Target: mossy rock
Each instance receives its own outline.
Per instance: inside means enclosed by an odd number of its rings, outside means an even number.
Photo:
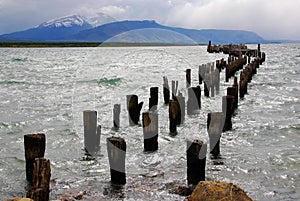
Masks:
[[[248,197],[244,190],[243,190],[239,187],[231,183],[217,182],[202,181],[198,183],[198,184],[191,195],[188,198],[189,201],[220,201],[218,200],[227,201],[253,201],[252,199]]]
[[[7,201],[35,201],[29,198],[12,198],[10,199],[4,200]]]

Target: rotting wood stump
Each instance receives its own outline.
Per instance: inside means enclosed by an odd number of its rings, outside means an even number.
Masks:
[[[30,134],[24,135],[24,146],[25,150],[26,168],[26,178],[30,185],[31,184],[33,183],[33,176],[34,168],[35,158],[40,158],[44,157],[45,150],[46,146],[46,139],[45,134],[41,133],[37,134]]]
[[[144,151],[156,151],[158,148],[158,113],[155,111],[148,111],[150,112],[146,112],[142,113],[143,130],[144,142]]]
[[[138,125],[139,120],[140,118],[140,114],[143,104],[143,102],[138,103],[138,96],[136,95],[127,95],[127,107],[129,119],[129,125],[131,126]]]
[[[126,143],[124,139],[119,137],[110,137],[106,139],[107,143],[107,150],[109,161],[110,168],[111,182],[114,185],[122,185],[126,184],[126,176],[125,167],[126,147]]]
[[[33,187],[27,192],[26,197],[33,199],[35,201],[49,201],[50,185],[51,169],[50,165],[50,161],[44,158],[37,158],[35,159],[34,168],[33,183]]]
[[[101,129],[101,125],[97,126],[97,111],[91,110],[84,110],[83,113],[84,133],[84,147],[85,151],[89,154],[92,154],[96,152],[100,149],[100,143]]]
[[[199,181],[204,181],[205,179],[205,171],[206,161],[207,145],[202,142],[204,141],[196,140],[192,140],[194,141],[187,140],[187,149],[186,153],[187,157],[187,179],[188,185],[197,185]]]

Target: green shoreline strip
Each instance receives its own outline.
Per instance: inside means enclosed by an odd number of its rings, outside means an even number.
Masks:
[[[0,48],[8,47],[15,48],[37,48],[58,47],[125,47],[148,46],[190,46],[203,45],[207,45],[205,44],[178,44],[158,43],[127,43],[109,42],[105,43],[97,42],[0,42]]]

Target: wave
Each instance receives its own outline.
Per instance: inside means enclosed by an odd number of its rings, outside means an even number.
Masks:
[[[121,82],[122,79],[120,78],[114,78],[110,79],[106,78],[101,78],[98,82],[99,85],[110,86],[115,86],[120,82]]]

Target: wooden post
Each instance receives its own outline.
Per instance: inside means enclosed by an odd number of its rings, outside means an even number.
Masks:
[[[178,97],[177,95],[176,98],[179,104],[181,112],[181,119],[180,124],[182,124],[184,122],[185,118],[185,97],[182,96],[182,93],[179,93]]]
[[[124,139],[119,137],[109,137],[111,138],[107,138],[107,149],[109,161],[110,168],[111,180],[112,184],[121,185],[127,184],[126,183],[126,176],[125,167],[126,147],[126,143]]]
[[[234,98],[233,96],[229,96],[227,95],[222,97],[222,111],[224,114],[225,120],[224,124],[223,131],[224,132],[228,131],[232,129],[232,122],[231,118],[233,113],[234,107]]]
[[[186,69],[186,88],[189,88],[191,85],[191,69]]]
[[[204,81],[204,95],[205,97],[209,97],[209,88],[207,84],[207,81]],[[206,78],[208,77],[207,75]]]
[[[46,158],[36,158],[35,161],[34,165],[33,186],[27,193],[26,197],[33,199],[35,201],[47,201],[49,200],[49,196],[50,190],[49,191],[51,172],[50,161],[45,159]]]
[[[113,126],[115,129],[119,129],[120,125],[120,117],[121,105],[119,104],[115,104],[113,110]]]
[[[144,140],[144,151],[156,151],[158,148],[158,113],[155,111],[148,111],[150,112],[146,112],[142,113],[143,128]]]
[[[235,110],[238,106],[238,97],[237,88],[235,87],[228,87],[227,90],[227,95],[229,96],[233,96],[234,98],[234,102],[233,105],[234,103],[234,108]]]
[[[207,120],[207,130],[209,135],[210,147],[210,152],[214,157],[218,157],[220,154],[220,141],[221,133],[223,129],[224,125],[224,116],[223,112],[215,112],[211,113],[208,113]]]
[[[168,81],[167,77],[163,77],[163,82],[164,80],[163,86],[163,90],[164,102],[166,105],[169,104],[170,98],[170,93]]]
[[[138,96],[136,95],[127,95],[127,107],[129,119],[129,125],[132,126],[137,125],[139,121],[140,116],[140,112],[142,108],[143,104],[143,102],[138,103]]]
[[[84,133],[84,147],[87,153],[91,154],[99,150],[100,146],[100,138],[101,132],[101,128],[100,124],[97,128],[97,112],[92,110],[84,110],[83,113]]]
[[[178,85],[178,81],[176,81],[172,80],[172,99],[175,100],[175,98],[177,95]]]
[[[219,94],[220,90],[220,71],[219,70],[215,70],[215,82],[216,90],[216,94]]]
[[[33,178],[34,166],[35,158],[40,158],[44,157],[45,149],[46,145],[46,141],[45,134],[40,133],[38,134],[30,134],[24,135],[24,146],[25,150],[26,168],[26,177],[27,181],[31,184],[33,183]]]
[[[192,87],[188,88],[188,93],[187,110],[187,114],[190,115],[194,114],[195,112],[201,108],[201,89],[199,85],[196,87]]]
[[[210,75],[210,87],[211,97],[214,97],[215,95],[215,80],[214,71],[212,71]]]
[[[202,65],[200,66],[199,64],[198,70],[199,84],[200,85],[201,85],[203,80],[202,73]]]
[[[207,145],[202,142],[203,141],[198,140],[190,141],[188,139],[187,144],[187,153],[186,151],[187,157],[187,177],[188,185],[197,185],[199,181],[205,181],[205,171],[206,161]]]
[[[179,101],[174,100],[170,100],[169,105],[169,129],[171,134],[177,134],[177,125],[179,125],[181,121],[181,114],[180,106],[178,102]]]
[[[158,94],[159,88],[157,87],[151,87],[150,90],[149,106],[149,110],[157,110],[158,100]]]

